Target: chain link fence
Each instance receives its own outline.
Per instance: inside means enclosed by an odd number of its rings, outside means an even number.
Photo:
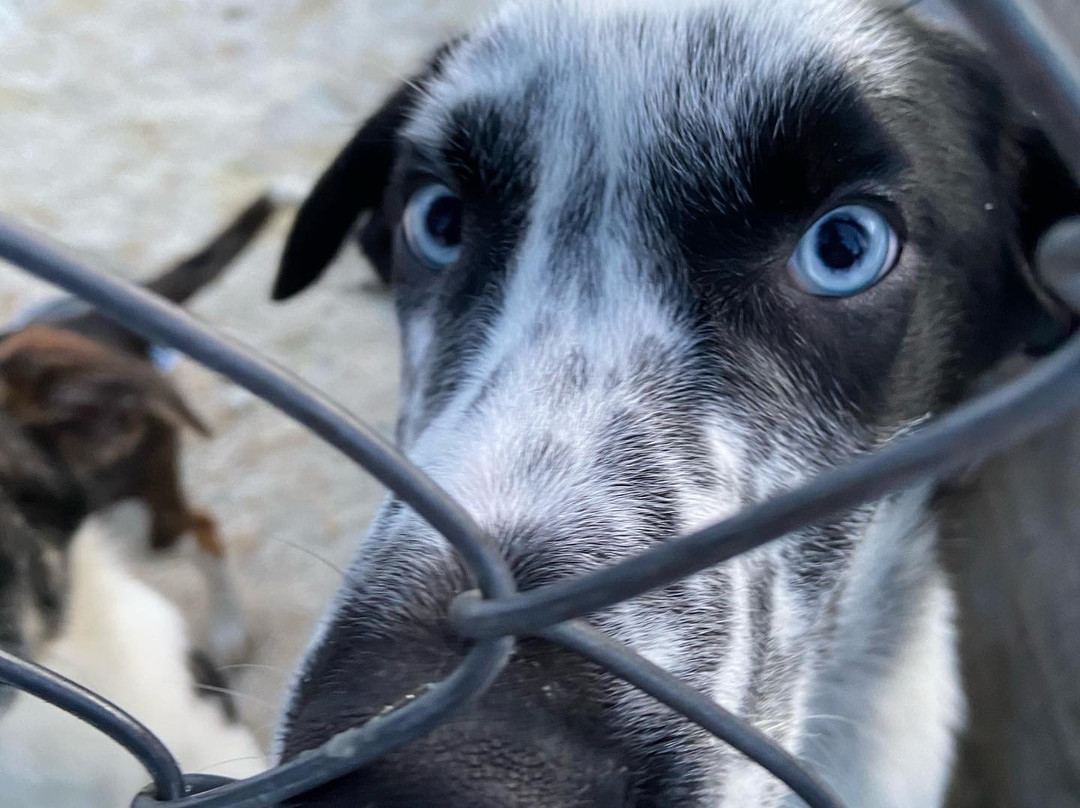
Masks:
[[[472,645],[457,670],[401,707],[341,733],[319,747],[245,781],[182,772],[164,744],[131,716],[79,685],[33,663],[0,650],[0,679],[89,723],[127,749],[147,769],[153,783],[131,803],[134,808],[270,808],[353,771],[431,731],[485,691],[501,673],[519,636],[538,636],[571,649],[656,698],[771,772],[812,808],[843,808],[822,780],[764,734],[583,620],[587,615],[725,561],[826,517],[878,498],[924,477],[952,473],[1012,446],[1080,408],[1080,336],[1074,336],[1021,377],[936,419],[905,439],[826,473],[800,488],[611,567],[523,593],[517,592],[510,570],[466,511],[373,430],[305,382],[145,291],[91,267],[45,239],[0,216],[0,257],[82,298],[146,338],[177,349],[269,402],[364,468],[410,506],[454,546],[474,575],[479,591],[461,594],[450,606],[450,626]],[[1046,32],[1046,19],[1022,0],[953,0],[952,4],[1009,68],[1004,72],[1036,110],[1070,169],[1080,176],[1080,64]],[[1038,277],[1065,306],[1080,313],[1080,218],[1060,223],[1044,237],[1037,258]]]

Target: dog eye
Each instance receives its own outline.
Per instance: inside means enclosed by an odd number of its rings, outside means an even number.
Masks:
[[[834,209],[819,219],[801,239],[789,263],[789,267],[796,282],[808,293],[820,296],[841,297],[854,295],[872,286],[891,270],[899,255],[899,238],[882,213],[865,205],[849,205]]]
[[[444,185],[433,183],[422,187],[409,198],[403,216],[403,227],[406,243],[415,257],[433,269],[439,269],[454,263],[460,257],[462,233],[462,203],[460,198]]]

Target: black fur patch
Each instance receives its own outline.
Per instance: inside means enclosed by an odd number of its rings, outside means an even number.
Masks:
[[[217,702],[224,716],[229,723],[237,723],[239,719],[238,709],[230,689],[228,679],[214,664],[206,654],[196,649],[191,649],[188,653],[188,668],[193,680],[195,693],[198,697]]]

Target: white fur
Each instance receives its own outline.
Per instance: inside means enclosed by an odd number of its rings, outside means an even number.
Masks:
[[[71,551],[71,581],[66,620],[61,636],[47,645],[36,660],[118,704],[151,729],[177,758],[183,770],[239,777],[251,775],[265,768],[263,755],[249,732],[240,725],[227,723],[216,701],[195,695],[187,658],[189,646],[185,621],[177,608],[131,575],[110,549],[98,528],[91,523],[77,533]],[[139,764],[122,748],[74,717],[22,693],[0,719],[0,803],[6,808],[123,808],[150,780]]]
[[[954,760],[954,734],[961,728],[964,718],[964,697],[961,687],[954,621],[955,607],[953,594],[940,577],[936,577],[920,607],[904,649],[877,691],[871,731],[879,741],[868,745],[867,766],[875,775],[871,780],[874,792],[864,804],[903,808],[943,804]]]
[[[812,703],[804,752],[849,805],[871,808],[926,808],[943,804],[954,758],[954,736],[964,723],[965,707],[956,648],[953,597],[941,572],[924,560],[936,552],[937,530],[925,511],[925,486],[881,505],[867,532],[837,610],[839,646],[823,677],[825,683]],[[908,589],[891,594],[904,602],[898,636],[882,636],[896,627],[883,625],[868,605],[881,595],[882,582],[889,577],[903,581]],[[880,640],[895,641],[897,649],[885,656],[875,649]]]

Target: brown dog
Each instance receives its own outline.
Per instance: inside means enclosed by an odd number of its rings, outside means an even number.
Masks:
[[[38,321],[0,340],[0,402],[3,408],[46,453],[68,470],[94,511],[128,499],[142,500],[150,512],[150,545],[157,550],[170,548],[189,531],[198,543],[211,594],[214,627],[210,640],[211,650],[224,661],[242,656],[247,640],[233,588],[224,566],[225,549],[211,515],[190,505],[182,490],[179,464],[180,430],[187,426],[206,436],[210,432],[167,378],[149,360],[149,343],[79,302],[66,302],[47,311]],[[206,247],[147,284],[147,288],[179,304],[219,276],[232,259],[257,235],[275,208],[269,196],[262,196],[248,207]]]

